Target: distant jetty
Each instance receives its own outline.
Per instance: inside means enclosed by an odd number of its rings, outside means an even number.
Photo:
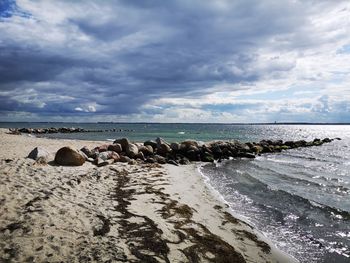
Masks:
[[[71,128],[64,127],[58,128],[52,127],[50,128],[11,128],[9,129],[10,133],[15,134],[19,134],[23,133],[30,134],[43,134],[64,133],[78,133],[99,132],[131,132],[135,130],[129,129],[115,129],[117,128],[112,129],[108,129],[102,130],[104,129],[94,130],[89,130],[81,128],[69,127]]]

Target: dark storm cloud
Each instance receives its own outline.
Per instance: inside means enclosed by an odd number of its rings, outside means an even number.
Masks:
[[[272,73],[279,75],[294,69],[294,64],[269,64],[257,67],[261,48],[268,46],[283,50],[300,45],[313,45],[315,40],[304,27],[309,24],[307,8],[315,4],[310,1],[293,3],[285,1],[182,1],[124,1],[59,1],[55,2],[39,1],[30,3],[7,1],[7,5],[0,5],[0,33],[0,93],[1,111],[22,111],[50,115],[85,114],[89,112],[104,114],[126,114],[137,113],[148,101],[166,97],[186,97],[197,96],[212,92],[214,86],[222,84],[231,85],[241,83],[254,83]],[[23,9],[28,16],[20,16],[14,7]],[[325,6],[328,1],[321,1]]]

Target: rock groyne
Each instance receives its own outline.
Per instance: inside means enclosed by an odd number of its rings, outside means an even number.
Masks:
[[[294,141],[270,140],[263,140],[259,142],[248,142],[244,143],[236,140],[228,141],[215,141],[204,143],[193,140],[187,140],[180,143],[169,143],[159,137],[155,141],[150,140],[143,143],[131,142],[126,138],[116,139],[112,144],[104,144],[91,149],[84,147],[76,151],[80,154],[88,161],[100,166],[111,164],[115,162],[126,162],[132,164],[138,161],[148,163],[152,163],[180,165],[184,165],[193,162],[208,162],[221,161],[225,159],[236,158],[254,158],[258,155],[266,153],[275,153],[294,148],[320,146],[326,143],[330,143],[334,140],[340,140],[340,138],[331,139],[329,138],[319,139],[317,138],[311,141],[300,140]]]

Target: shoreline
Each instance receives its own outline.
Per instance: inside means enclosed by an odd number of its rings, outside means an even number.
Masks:
[[[76,148],[96,146],[106,141],[92,141],[37,138],[5,134],[4,129],[0,129],[2,149],[0,155],[1,184],[0,189],[0,243],[1,259],[18,261],[33,260],[39,261],[48,260],[95,261],[99,262],[109,260],[119,262],[137,261],[144,262],[187,262],[191,259],[195,262],[233,262],[295,262],[297,261],[280,251],[259,232],[246,223],[230,214],[224,203],[215,196],[211,189],[206,185],[195,164],[180,166],[137,163],[133,165],[121,163],[100,167],[87,163],[79,167],[69,167],[53,165],[38,165],[33,160],[25,158],[32,149],[38,146],[46,147],[52,155],[61,147],[69,145]]]

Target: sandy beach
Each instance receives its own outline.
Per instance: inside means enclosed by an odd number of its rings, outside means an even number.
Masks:
[[[207,186],[198,171],[195,164],[180,166],[139,163],[133,165],[117,163],[99,168],[88,162],[79,167],[59,166],[52,161],[45,165],[38,164],[26,157],[33,148],[40,146],[51,152],[53,161],[55,152],[64,145],[79,149],[84,146],[94,147],[104,143],[95,141],[57,140],[41,138],[25,135],[6,135],[7,129],[0,129],[0,262],[7,262],[282,262],[296,262],[280,251],[248,224],[230,214],[225,204],[219,200]]]

